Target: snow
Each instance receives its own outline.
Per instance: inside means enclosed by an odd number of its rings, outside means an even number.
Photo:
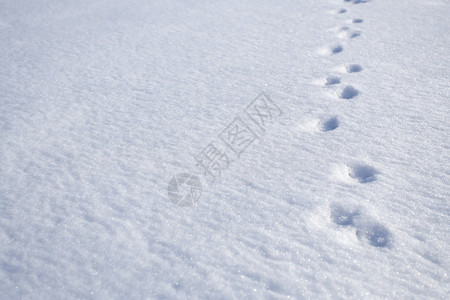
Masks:
[[[0,289],[3,299],[144,298],[150,299],[371,298],[449,298],[450,240],[449,174],[450,50],[450,2],[446,0],[298,1],[105,1],[19,1],[5,0],[0,3]],[[195,158],[212,143],[233,160],[213,183],[204,175]],[[224,144],[226,129],[236,120],[246,123],[257,138],[238,156]],[[177,206],[170,197],[193,191],[184,185],[170,194],[170,182],[179,173],[186,182],[199,178],[203,189]],[[270,122],[261,127],[245,113],[260,95],[273,108]]]

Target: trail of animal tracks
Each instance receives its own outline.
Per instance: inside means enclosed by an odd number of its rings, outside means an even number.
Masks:
[[[213,1],[7,1],[0,5],[0,294],[6,299],[85,299],[182,299],[449,298],[450,240],[449,174],[450,50],[450,1],[444,0]]]

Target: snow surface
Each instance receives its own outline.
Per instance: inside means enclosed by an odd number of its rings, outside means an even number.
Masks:
[[[387,298],[450,298],[449,114],[450,110],[450,2],[446,0],[374,0],[232,1],[1,0],[0,5],[0,289],[1,299],[142,298],[156,299]],[[217,143],[220,133],[263,91],[283,112],[213,183],[207,183],[194,158],[212,142]],[[190,207],[176,206],[170,199],[166,188],[177,173],[196,173],[203,186],[199,201]]]

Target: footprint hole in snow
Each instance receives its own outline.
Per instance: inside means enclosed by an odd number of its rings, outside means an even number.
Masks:
[[[349,31],[348,36],[349,38],[353,38],[357,37],[361,35],[361,32],[357,30],[354,31],[350,32]]]
[[[359,215],[359,211],[358,210],[345,208],[341,205],[339,204],[332,204],[330,208],[330,215],[331,219],[335,224],[343,226],[354,226],[354,219]]]
[[[363,228],[358,229],[356,233],[358,238],[366,240],[370,243],[369,244],[375,247],[388,247],[391,242],[391,234],[387,228],[380,224],[371,224]]]
[[[346,69],[348,73],[353,73],[362,71],[362,69],[361,65],[357,64],[349,64],[346,68]]]
[[[342,99],[351,99],[357,96],[359,92],[358,91],[357,89],[350,85],[351,86],[346,86],[341,92],[340,96],[338,96]]]
[[[330,49],[333,54],[335,54],[339,53],[343,51],[343,46],[341,45],[335,45],[330,47],[332,48]]]
[[[339,84],[340,82],[340,78],[337,76],[336,76],[331,75],[326,78],[326,82],[325,85],[332,85]]]
[[[357,180],[361,183],[366,183],[371,182],[376,180],[376,176],[379,172],[374,168],[368,165],[362,164],[357,164],[350,167],[349,174],[350,177]]]
[[[337,117],[336,116],[329,119],[322,124],[322,131],[330,131],[334,130],[339,127],[339,121]]]

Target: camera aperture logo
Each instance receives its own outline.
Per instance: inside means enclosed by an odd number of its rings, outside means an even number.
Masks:
[[[197,202],[201,195],[202,191],[202,187],[199,179],[197,176],[187,173],[180,173],[172,178],[168,186],[168,194],[173,203],[179,206],[184,207],[190,206]]]
[[[267,126],[273,123],[275,119],[282,115],[282,111],[265,93],[261,92],[227,127],[219,134],[217,140],[209,142],[207,146],[194,158],[196,162],[195,166],[204,178],[206,182],[213,183],[220,177],[222,173],[230,167],[251,145],[255,141],[264,135]],[[183,207],[187,207],[197,203],[202,193],[202,186],[199,176],[187,173],[181,173],[173,177],[167,188],[169,197],[174,204]]]

